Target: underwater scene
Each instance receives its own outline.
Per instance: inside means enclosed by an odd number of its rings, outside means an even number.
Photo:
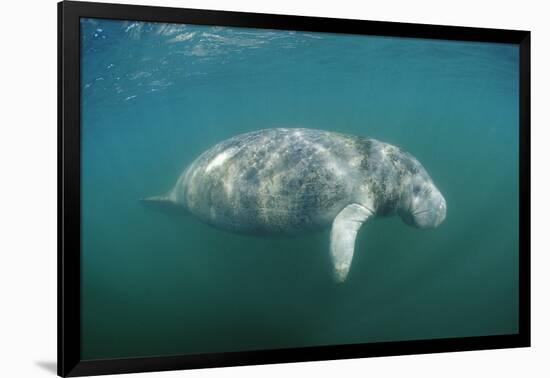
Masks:
[[[511,44],[470,42],[83,18],[80,25],[81,63],[81,358],[86,360],[175,355],[510,334],[518,333],[519,187],[519,47]]]

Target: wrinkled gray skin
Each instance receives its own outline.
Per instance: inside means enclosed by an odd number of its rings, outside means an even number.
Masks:
[[[164,195],[149,198],[144,201],[174,205],[193,214],[204,222],[218,228],[234,232],[258,235],[292,235],[326,228],[332,225],[331,238],[331,254],[334,266],[335,279],[340,282],[346,279],[353,255],[356,232],[369,217],[398,214],[407,224],[420,228],[433,228],[438,226],[446,217],[446,202],[426,171],[413,156],[397,147],[373,139],[312,129],[278,129],[260,130],[236,136],[214,146],[198,157],[183,173],[172,190]]]

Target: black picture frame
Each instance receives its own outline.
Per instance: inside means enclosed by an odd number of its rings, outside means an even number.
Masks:
[[[58,375],[63,376],[76,376],[246,365],[369,357],[503,348],[526,347],[530,345],[530,32],[524,31],[399,23],[250,13],[97,3],[63,1],[58,4]],[[520,217],[519,234],[519,333],[507,335],[390,342],[255,351],[157,357],[99,360],[81,360],[80,355],[80,138],[80,88],[79,21],[81,17],[248,27],[303,31],[342,33],[471,41],[496,42],[518,44],[520,53],[519,78],[519,175],[519,213]]]

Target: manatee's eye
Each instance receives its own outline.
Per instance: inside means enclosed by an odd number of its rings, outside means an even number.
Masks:
[[[418,195],[419,194],[421,189],[419,185],[414,185],[413,188],[413,193],[414,195]]]

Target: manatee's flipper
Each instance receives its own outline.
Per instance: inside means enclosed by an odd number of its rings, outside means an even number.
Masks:
[[[334,277],[337,282],[344,282],[348,274],[351,264],[354,252],[355,241],[358,230],[361,226],[373,213],[368,209],[363,206],[356,204],[350,204],[340,211],[333,221],[330,238],[330,252],[332,260],[334,272]]]
[[[164,194],[140,199],[140,202],[148,207],[166,212],[178,214],[188,214],[186,207],[176,202],[171,195],[170,191],[169,193]]]

